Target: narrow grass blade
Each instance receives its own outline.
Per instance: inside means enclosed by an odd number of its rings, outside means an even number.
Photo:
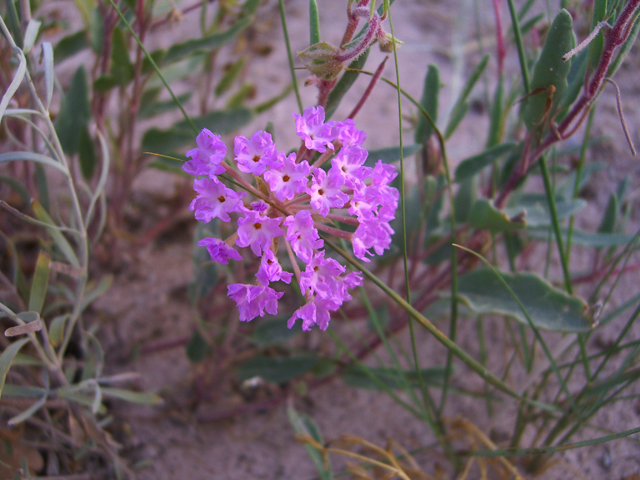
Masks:
[[[0,356],[0,397],[1,397],[3,388],[5,383],[6,376],[17,352],[31,339],[28,338],[24,338],[22,339],[10,344],[3,352]]]

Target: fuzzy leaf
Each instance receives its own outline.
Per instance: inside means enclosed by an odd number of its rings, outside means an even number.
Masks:
[[[486,199],[479,199],[474,204],[469,214],[467,223],[473,228],[478,229],[486,229],[495,232],[515,229],[524,227],[527,223],[522,219],[510,219],[506,213],[496,209],[490,201]]]
[[[164,64],[180,60],[193,53],[203,51],[210,51],[219,48],[233,40],[238,34],[248,27],[252,19],[248,17],[241,20],[224,32],[216,33],[197,39],[193,39],[182,43],[174,44],[167,52],[162,61]]]
[[[77,153],[79,145],[80,137],[78,134],[83,128],[87,128],[91,114],[89,102],[89,93],[87,83],[87,76],[84,67],[80,66],[76,71],[73,77],[71,84],[62,101],[60,112],[55,123],[55,128],[60,140],[63,150],[70,155]]]
[[[303,355],[292,357],[255,357],[242,362],[238,367],[236,374],[238,378],[242,381],[255,377],[262,377],[266,382],[279,383],[284,383],[294,379],[302,375],[312,369],[317,365],[319,358],[311,355]]]
[[[16,354],[29,340],[29,338],[24,338],[12,343],[4,350],[0,356],[0,397],[1,397],[6,377],[10,367]]]
[[[545,280],[538,276],[530,273],[513,274],[501,273],[503,278],[524,306],[536,327],[547,330],[565,332],[587,332],[596,324],[589,315],[587,305],[582,299],[568,295],[564,292],[555,288]],[[506,315],[528,325],[527,320],[517,303],[492,270],[483,268],[466,273],[459,278],[458,293],[461,300],[476,314],[485,314]]]

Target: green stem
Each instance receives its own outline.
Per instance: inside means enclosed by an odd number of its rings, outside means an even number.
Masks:
[[[555,193],[552,188],[548,169],[546,162],[545,156],[541,156],[539,162],[543,178],[547,200],[551,216],[552,224],[555,236],[564,276],[566,291],[571,295],[573,295],[573,291],[570,274],[562,238],[558,217],[555,199]]]
[[[522,78],[526,95],[530,92],[530,83],[523,42],[518,19],[513,0],[508,0],[509,7],[516,46],[517,46],[520,65]]]
[[[300,113],[304,111],[299,91],[297,80],[295,73],[288,32],[285,13],[284,8],[284,4],[283,0],[279,0],[279,7],[285,41],[287,51],[289,66],[297,102]]]

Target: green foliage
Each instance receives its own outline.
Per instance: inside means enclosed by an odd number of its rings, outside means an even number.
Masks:
[[[55,125],[56,131],[63,149],[67,154],[72,155],[78,152],[81,136],[77,133],[87,128],[91,117],[91,112],[89,102],[89,95],[87,75],[83,66],[79,66],[73,77],[71,84],[62,101],[60,112],[56,120]]]
[[[523,111],[522,115],[525,123],[530,130],[541,128],[545,118],[552,118],[557,107],[568,86],[567,79],[571,66],[571,60],[564,61],[563,56],[575,47],[576,42],[573,30],[573,20],[570,13],[563,9],[557,15],[549,28],[541,54],[536,63],[530,85],[531,95],[523,101]],[[551,86],[554,90],[552,92],[548,90]],[[548,104],[551,95],[551,105]]]
[[[429,115],[434,123],[437,122],[438,106],[438,101],[440,86],[440,82],[439,71],[436,65],[429,64],[427,73],[425,77],[421,101],[422,107]],[[414,138],[416,144],[426,144],[433,132],[433,128],[431,124],[423,114],[419,115]]]
[[[257,356],[244,361],[238,365],[236,372],[238,379],[242,381],[254,378],[259,377],[268,382],[281,384],[291,381],[313,369],[320,362],[318,357],[304,354],[288,357],[263,357]]]
[[[588,312],[586,303],[578,298],[570,296],[554,287],[539,276],[529,273],[508,274],[500,272],[501,276],[522,304],[537,328],[554,331],[569,332],[585,332],[593,328],[595,322]],[[506,315],[528,325],[527,320],[518,304],[492,271],[488,269],[477,269],[459,277],[458,292],[460,299],[476,314],[487,314]]]
[[[323,446],[324,442],[319,429],[313,420],[308,416],[298,412],[290,405],[287,409],[287,414],[289,421],[295,432],[299,435],[307,435]],[[318,471],[321,480],[332,480],[333,476],[330,463],[324,457],[321,452],[312,445],[306,444],[305,447]]]
[[[410,388],[419,388],[419,382],[415,370],[409,370],[405,371],[387,367],[366,367],[362,365],[352,365],[342,371],[341,376],[342,380],[349,386],[354,387],[372,390],[397,389],[405,389],[408,384]],[[444,378],[445,367],[433,367],[419,370],[423,381],[429,384],[441,385]]]

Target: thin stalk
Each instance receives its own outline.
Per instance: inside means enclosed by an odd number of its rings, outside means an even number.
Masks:
[[[297,80],[295,73],[288,32],[283,0],[279,0],[279,7],[282,24],[283,31],[288,58],[289,66],[297,102],[299,109],[301,115],[304,111],[299,91]]]
[[[566,383],[559,372],[558,368],[553,356],[541,335],[538,328],[536,327],[526,309],[517,296],[496,269],[481,255],[465,247],[458,245],[453,245],[464,250],[480,259],[484,263],[492,270],[505,288],[516,302],[523,313],[534,332],[538,341],[541,345],[549,362],[561,385],[561,387],[567,398],[573,411],[577,412],[577,408],[575,400],[573,396],[570,392]]]
[[[555,236],[564,276],[566,291],[571,295],[573,295],[573,291],[570,274],[560,229],[555,199],[555,195],[551,183],[548,169],[544,155],[540,157],[539,162],[544,183],[547,200],[551,216],[552,224]]]
[[[579,188],[588,145],[591,134],[591,130],[596,108],[595,103],[590,112],[585,129],[585,132],[581,148],[579,160],[576,170],[576,178],[573,193],[573,199],[577,199],[579,192]],[[575,216],[573,213],[570,217],[567,236],[566,256],[568,263],[570,260],[572,238],[574,226]]]
[[[340,247],[325,237],[323,236],[324,242],[341,256],[351,265],[376,285],[397,304],[406,311],[410,313],[418,322],[442,344],[448,349],[452,350],[459,359],[473,371],[486,381],[507,395],[520,401],[527,401],[515,392],[456,344],[446,335],[438,329],[425,317],[385,283]],[[556,410],[553,406],[543,404],[539,402],[534,402],[537,406],[547,409]]]
[[[516,46],[517,46],[522,78],[525,92],[527,95],[530,91],[530,84],[525,52],[517,14],[513,0],[508,0],[509,7]]]
[[[406,206],[405,175],[403,149],[402,104],[400,74],[397,53],[397,46],[391,12],[387,0],[385,0],[385,11],[388,17],[392,40],[397,89],[398,123],[400,150],[400,175],[402,230],[402,242],[405,291],[407,302],[411,306],[410,283],[408,261],[407,232],[406,223]],[[429,411],[434,403],[422,377],[412,317],[409,314],[409,325],[415,371],[423,398],[425,409]],[[444,429],[440,419],[441,408],[439,412],[430,412],[429,417],[432,428],[446,453],[454,464],[458,463],[444,434]],[[374,74],[372,84],[382,73],[383,63]],[[445,388],[448,382],[448,374],[445,378]],[[454,264],[454,273],[458,266]],[[457,303],[454,296],[453,304]],[[455,224],[453,230],[455,237]]]
[[[156,63],[144,46],[142,42],[116,4],[112,0],[108,0],[112,7],[114,8],[121,20],[125,25],[147,58],[171,96],[174,102],[178,107],[182,113],[185,119],[189,123],[195,134],[199,133],[197,128],[189,116],[184,109],[181,103],[177,98],[168,84]]]

